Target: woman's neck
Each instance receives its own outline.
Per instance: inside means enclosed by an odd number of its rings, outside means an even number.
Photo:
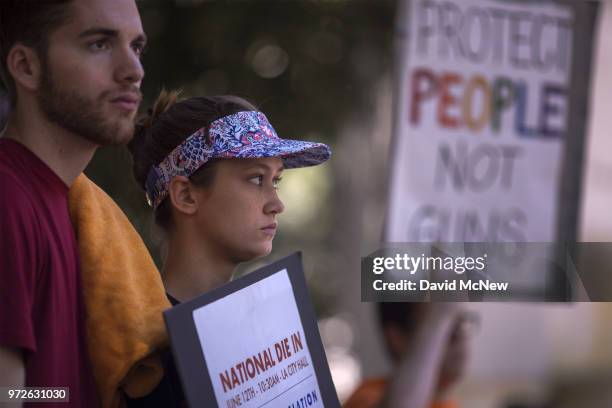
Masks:
[[[162,276],[167,293],[179,301],[187,301],[228,282],[236,268],[237,264],[220,256],[218,251],[214,251],[199,243],[195,244],[193,240],[177,235],[168,240],[168,255],[164,264]]]

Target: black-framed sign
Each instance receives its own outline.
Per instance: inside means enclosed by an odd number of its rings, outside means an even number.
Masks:
[[[315,314],[309,297],[302,266],[300,253],[295,253],[190,301],[181,304],[164,312],[174,355],[185,393],[190,407],[267,407],[301,408],[306,407],[340,407],[318,330]]]

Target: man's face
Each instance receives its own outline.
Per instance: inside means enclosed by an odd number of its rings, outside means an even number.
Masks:
[[[49,120],[73,133],[98,145],[114,145],[127,143],[133,135],[134,121],[141,99],[140,87],[144,74],[140,59],[145,40],[139,14],[134,0],[75,0],[69,5],[68,17],[65,23],[49,36],[46,58],[42,55],[43,71],[39,92],[39,100],[41,108]]]

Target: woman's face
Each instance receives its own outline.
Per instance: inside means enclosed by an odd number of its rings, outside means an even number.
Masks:
[[[278,158],[261,158],[257,159],[233,159],[219,160],[212,185],[205,188],[195,189],[198,200],[198,209],[196,217],[199,237],[213,250],[237,263],[268,255],[272,249],[272,243],[277,227],[276,216],[283,211],[284,207],[277,194],[277,187],[283,168],[282,160]]]

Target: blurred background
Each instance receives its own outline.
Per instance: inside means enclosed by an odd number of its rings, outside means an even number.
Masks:
[[[161,88],[183,88],[185,95],[235,94],[251,100],[266,114],[281,137],[320,141],[330,144],[334,153],[331,162],[315,168],[287,171],[279,189],[287,210],[280,218],[274,252],[267,258],[243,267],[240,274],[297,250],[303,251],[306,275],[320,321],[320,330],[340,400],[345,399],[363,378],[386,374],[390,369],[372,304],[360,303],[360,253],[362,243],[381,241],[385,216],[389,152],[392,129],[394,86],[394,25],[399,2],[392,0],[322,0],[260,1],[148,0],[138,2],[150,45],[144,57],[145,74],[143,110],[149,107]],[[468,374],[454,394],[461,407],[612,407],[612,306],[603,303],[539,304],[497,304],[470,304],[481,316],[480,328],[473,339]],[[594,46],[591,100],[581,204],[580,241],[612,241],[612,135],[612,0],[602,1]],[[160,260],[160,244],[142,191],[131,175],[129,154],[125,148],[101,148],[85,172],[116,200],[143,236],[158,264]],[[6,102],[0,98],[0,118],[6,115]],[[612,259],[599,259],[606,273]]]

